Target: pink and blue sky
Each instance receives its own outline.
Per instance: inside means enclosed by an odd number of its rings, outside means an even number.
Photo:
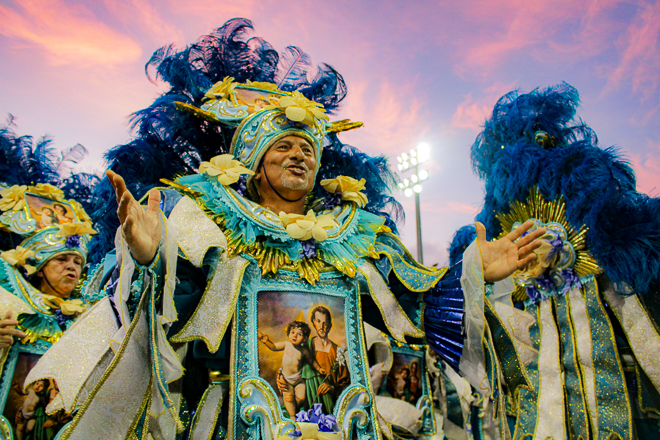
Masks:
[[[256,35],[264,38],[280,51],[290,44],[303,48],[315,63],[327,62],[345,76],[349,92],[337,117],[364,121],[364,128],[343,134],[341,139],[371,154],[397,155],[425,141],[432,147],[432,159],[427,166],[431,175],[421,194],[425,264],[446,263],[448,244],[455,229],[471,221],[482,205],[482,185],[471,170],[468,151],[484,120],[499,96],[515,88],[524,91],[565,81],[579,89],[583,104],[579,114],[598,134],[602,147],[617,145],[635,167],[639,190],[660,197],[660,1],[575,0],[353,1],[198,0],[193,2],[172,0],[3,0],[0,5],[0,115],[14,114],[17,134],[49,135],[59,149],[82,143],[91,153],[82,166],[87,171],[104,169],[102,152],[130,140],[126,116],[149,105],[167,86],[148,82],[143,66],[157,48],[172,43],[181,48],[237,16],[252,19]],[[401,195],[408,219],[401,229],[403,241],[416,253],[414,203]]]

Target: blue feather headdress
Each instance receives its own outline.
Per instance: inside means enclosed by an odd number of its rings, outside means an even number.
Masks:
[[[169,84],[171,88],[148,107],[133,114],[131,118],[131,127],[135,133],[134,141],[115,147],[105,154],[110,168],[125,178],[128,188],[136,197],[140,197],[159,184],[161,178],[172,180],[179,176],[196,173],[200,163],[218,155],[228,153],[235,129],[199,119],[194,114],[179,111],[174,103],[179,102],[201,108],[206,91],[225,77],[233,77],[238,82],[252,81],[273,83],[282,91],[299,91],[307,98],[323,105],[329,115],[337,110],[347,91],[343,77],[326,63],[319,66],[315,74],[310,74],[311,64],[308,56],[298,48],[289,47],[280,55],[262,38],[248,36],[253,27],[248,19],[232,19],[210,34],[202,37],[195,43],[182,50],[176,50],[171,46],[164,47],[155,52],[146,65],[146,72],[151,81],[162,80]],[[333,135],[328,135],[321,160],[320,178],[331,175],[324,169],[342,163],[341,174],[356,178],[367,177],[367,194],[370,202],[364,209],[386,216],[389,225],[394,226],[390,212],[397,220],[401,211],[400,205],[389,195],[389,188],[395,180],[383,157],[372,158],[342,143]],[[97,261],[114,246],[114,234],[119,224],[116,214],[117,207],[113,191],[107,179],[103,179],[94,192],[94,207],[92,215],[98,232],[91,244],[90,261]]]
[[[499,100],[472,148],[472,160],[475,171],[485,180],[486,194],[484,209],[477,218],[486,225],[489,236],[495,238],[502,230],[496,215],[508,212],[513,202],[523,202],[534,188],[549,202],[563,197],[567,222],[577,230],[584,226],[588,228],[586,246],[599,265],[614,283],[626,283],[636,293],[647,292],[651,283],[657,282],[660,271],[660,200],[637,192],[634,172],[628,163],[614,148],[602,149],[597,146],[597,137],[591,129],[575,116],[579,100],[577,90],[566,83],[545,89],[537,89],[527,94],[511,92]]]

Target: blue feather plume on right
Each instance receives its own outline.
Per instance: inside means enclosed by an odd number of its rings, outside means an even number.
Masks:
[[[596,133],[575,116],[579,100],[578,90],[565,83],[545,89],[536,89],[527,94],[509,93],[499,100],[472,148],[472,162],[475,170],[485,182],[486,194],[484,208],[477,218],[485,224],[490,238],[497,236],[502,228],[494,214],[507,211],[514,200],[525,200],[531,188],[537,186],[546,200],[554,200],[560,196],[565,199],[567,220],[578,230],[583,224],[588,227],[587,243],[589,250],[608,276],[615,284],[624,283],[636,293],[644,293],[659,282],[660,270],[660,199],[637,192],[634,171],[615,148],[599,149]],[[546,143],[540,142],[536,135],[541,130],[549,135]]]

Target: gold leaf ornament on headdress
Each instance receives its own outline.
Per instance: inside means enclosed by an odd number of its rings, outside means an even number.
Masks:
[[[13,210],[14,211],[19,211],[25,206],[24,195],[27,189],[27,185],[14,185],[14,186],[0,190],[0,196],[2,196],[2,199],[0,199],[0,210],[5,211]]]
[[[97,231],[93,229],[90,223],[86,222],[76,222],[72,223],[67,223],[59,225],[59,231],[56,235],[60,237],[67,237],[75,235],[80,235],[95,234]]]
[[[287,232],[292,238],[303,241],[313,238],[319,243],[327,238],[327,234],[326,230],[338,226],[333,214],[327,214],[316,216],[312,210],[309,210],[306,215],[294,214],[288,214],[283,212],[279,212],[279,216],[286,228]]]
[[[238,84],[234,82],[234,77],[226,77],[220,82],[215,83],[204,95],[204,99],[225,99],[230,100],[231,94]]]
[[[224,154],[213,157],[209,162],[204,161],[200,164],[199,173],[206,173],[211,176],[216,176],[221,184],[226,186],[234,183],[238,181],[241,175],[245,174],[250,175],[255,175],[254,171],[248,169],[239,161],[234,159],[234,157],[230,154]]]
[[[35,256],[36,255],[34,251],[24,248],[21,246],[16,246],[18,248],[7,251],[0,253],[0,257],[13,267],[22,266],[27,270],[28,275],[32,274],[37,270],[34,266],[26,264],[27,259]]]
[[[64,199],[64,192],[60,189],[50,184],[46,183],[39,183],[31,189],[31,192],[43,197],[58,200],[60,201]]]
[[[367,204],[368,200],[367,196],[360,191],[365,188],[366,181],[364,178],[357,180],[348,176],[339,176],[334,179],[324,179],[319,183],[330,193],[341,193],[342,199],[343,200],[355,202],[359,207],[363,207]]]
[[[78,202],[76,200],[70,199],[69,202],[73,207],[75,213],[79,219],[83,222],[92,223],[91,219],[84,209],[82,205]]]
[[[289,120],[297,122],[301,122],[309,126],[314,126],[316,119],[328,121],[328,117],[325,113],[323,105],[308,99],[298,91],[294,91],[291,95],[284,96],[279,99],[278,106],[274,106],[269,108],[280,108]]]
[[[245,84],[249,86],[259,88],[265,90],[278,91],[278,88],[276,84],[268,82],[251,81],[248,79]]]

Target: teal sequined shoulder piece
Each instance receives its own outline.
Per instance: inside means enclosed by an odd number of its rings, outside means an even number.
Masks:
[[[176,182],[181,192],[193,198],[223,230],[229,243],[228,250],[231,255],[251,256],[262,269],[263,274],[271,273],[275,274],[281,268],[296,271],[303,278],[314,284],[319,278],[319,272],[330,266],[351,277],[355,276],[358,267],[366,257],[376,257],[375,248],[376,236],[380,233],[390,231],[385,225],[385,219],[361,209],[351,202],[342,204],[331,210],[317,210],[315,214],[333,214],[338,225],[327,230],[327,238],[323,241],[310,243],[314,251],[309,251],[310,244],[290,237],[278,214],[243,197],[233,190],[220,184],[216,179],[205,174],[198,174],[179,178]]]

